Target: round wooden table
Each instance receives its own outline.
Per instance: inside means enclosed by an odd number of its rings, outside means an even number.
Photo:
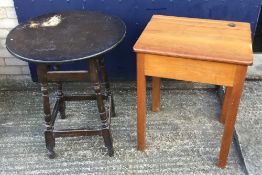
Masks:
[[[116,47],[124,39],[126,32],[126,28],[124,23],[120,18],[98,12],[86,11],[72,11],[70,12],[54,13],[41,16],[32,19],[15,27],[8,35],[6,41],[6,46],[10,53],[19,59],[37,64],[37,68],[38,80],[41,84],[41,89],[43,97],[43,101],[46,129],[44,133],[49,157],[54,159],[55,155],[54,149],[56,137],[87,136],[88,135],[102,135],[110,157],[114,153],[111,133],[110,128],[110,116],[115,115],[113,97],[111,92],[107,75],[104,63],[104,54]],[[88,129],[60,130],[54,130],[54,124],[57,115],[59,111],[61,118],[65,119],[65,101],[79,101],[81,100],[96,100],[100,116],[102,123],[101,128],[92,130]],[[87,81],[89,80],[92,82],[95,93],[89,95],[77,96],[67,96],[62,93],[62,81]],[[59,68],[61,64],[74,62],[86,59],[87,69],[79,71],[61,71]],[[57,82],[58,86],[57,100],[52,111],[50,107],[48,89],[48,82]],[[109,109],[105,107],[105,100],[110,102]],[[106,91],[101,91],[103,83],[105,86]]]

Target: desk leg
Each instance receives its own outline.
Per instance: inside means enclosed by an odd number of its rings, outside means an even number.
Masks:
[[[155,112],[159,112],[160,100],[160,78],[156,77],[152,77],[152,111]]]
[[[224,96],[224,100],[221,112],[220,118],[220,122],[224,124],[226,119],[228,108],[230,104],[230,99],[232,91],[232,87],[226,87],[225,95]]]
[[[240,102],[241,95],[243,90],[246,73],[247,67],[245,66],[238,66],[235,74],[235,78],[233,86],[231,91],[231,95],[229,95],[228,104],[226,115],[224,130],[224,132],[221,145],[219,158],[218,165],[221,169],[225,167],[227,163],[227,159],[229,151],[233,136],[234,128],[235,123],[238,109]]]
[[[142,54],[137,54],[137,135],[138,139],[137,142],[138,146],[138,150],[143,151],[144,151],[145,147],[145,141],[146,133],[145,135],[146,121],[146,79],[144,69],[144,58]]]

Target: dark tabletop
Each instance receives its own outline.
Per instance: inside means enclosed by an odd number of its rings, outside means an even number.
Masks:
[[[125,24],[117,17],[112,16],[97,12],[83,11],[75,11],[73,12],[55,13],[37,17],[23,24],[20,24],[9,33],[6,40],[6,47],[15,57],[29,62],[46,63],[62,63],[76,61],[90,58],[101,55],[117,46],[124,38],[126,31]]]

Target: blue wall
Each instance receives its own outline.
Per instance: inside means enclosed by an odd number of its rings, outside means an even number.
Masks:
[[[123,43],[116,49],[107,55],[106,62],[111,80],[112,79],[135,79],[135,57],[132,48],[135,42],[141,33],[146,24],[153,14],[173,15],[178,16],[216,19],[226,20],[243,21],[251,23],[253,34],[254,34],[260,10],[261,0],[14,0],[19,22],[23,22],[33,17],[50,12],[54,12],[68,10],[93,10],[100,11],[119,16],[124,20],[127,26],[127,36]],[[82,63],[75,65],[65,65],[63,69],[78,69],[83,67]],[[36,73],[34,65],[30,65],[30,68],[33,80],[36,80]]]

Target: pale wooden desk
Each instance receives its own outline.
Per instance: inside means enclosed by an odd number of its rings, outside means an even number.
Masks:
[[[146,76],[153,76],[152,105],[152,110],[156,112],[159,111],[160,95],[160,78],[167,78],[226,86],[226,92],[223,106],[221,114],[220,121],[225,124],[223,137],[221,142],[221,146],[218,166],[222,168],[226,167],[227,158],[232,140],[233,132],[235,123],[248,65],[251,65],[253,61],[252,51],[250,26],[248,23],[224,21],[165,16],[154,15],[135,45],[134,49],[137,54],[137,123],[138,149],[142,151],[145,149],[146,104]]]

